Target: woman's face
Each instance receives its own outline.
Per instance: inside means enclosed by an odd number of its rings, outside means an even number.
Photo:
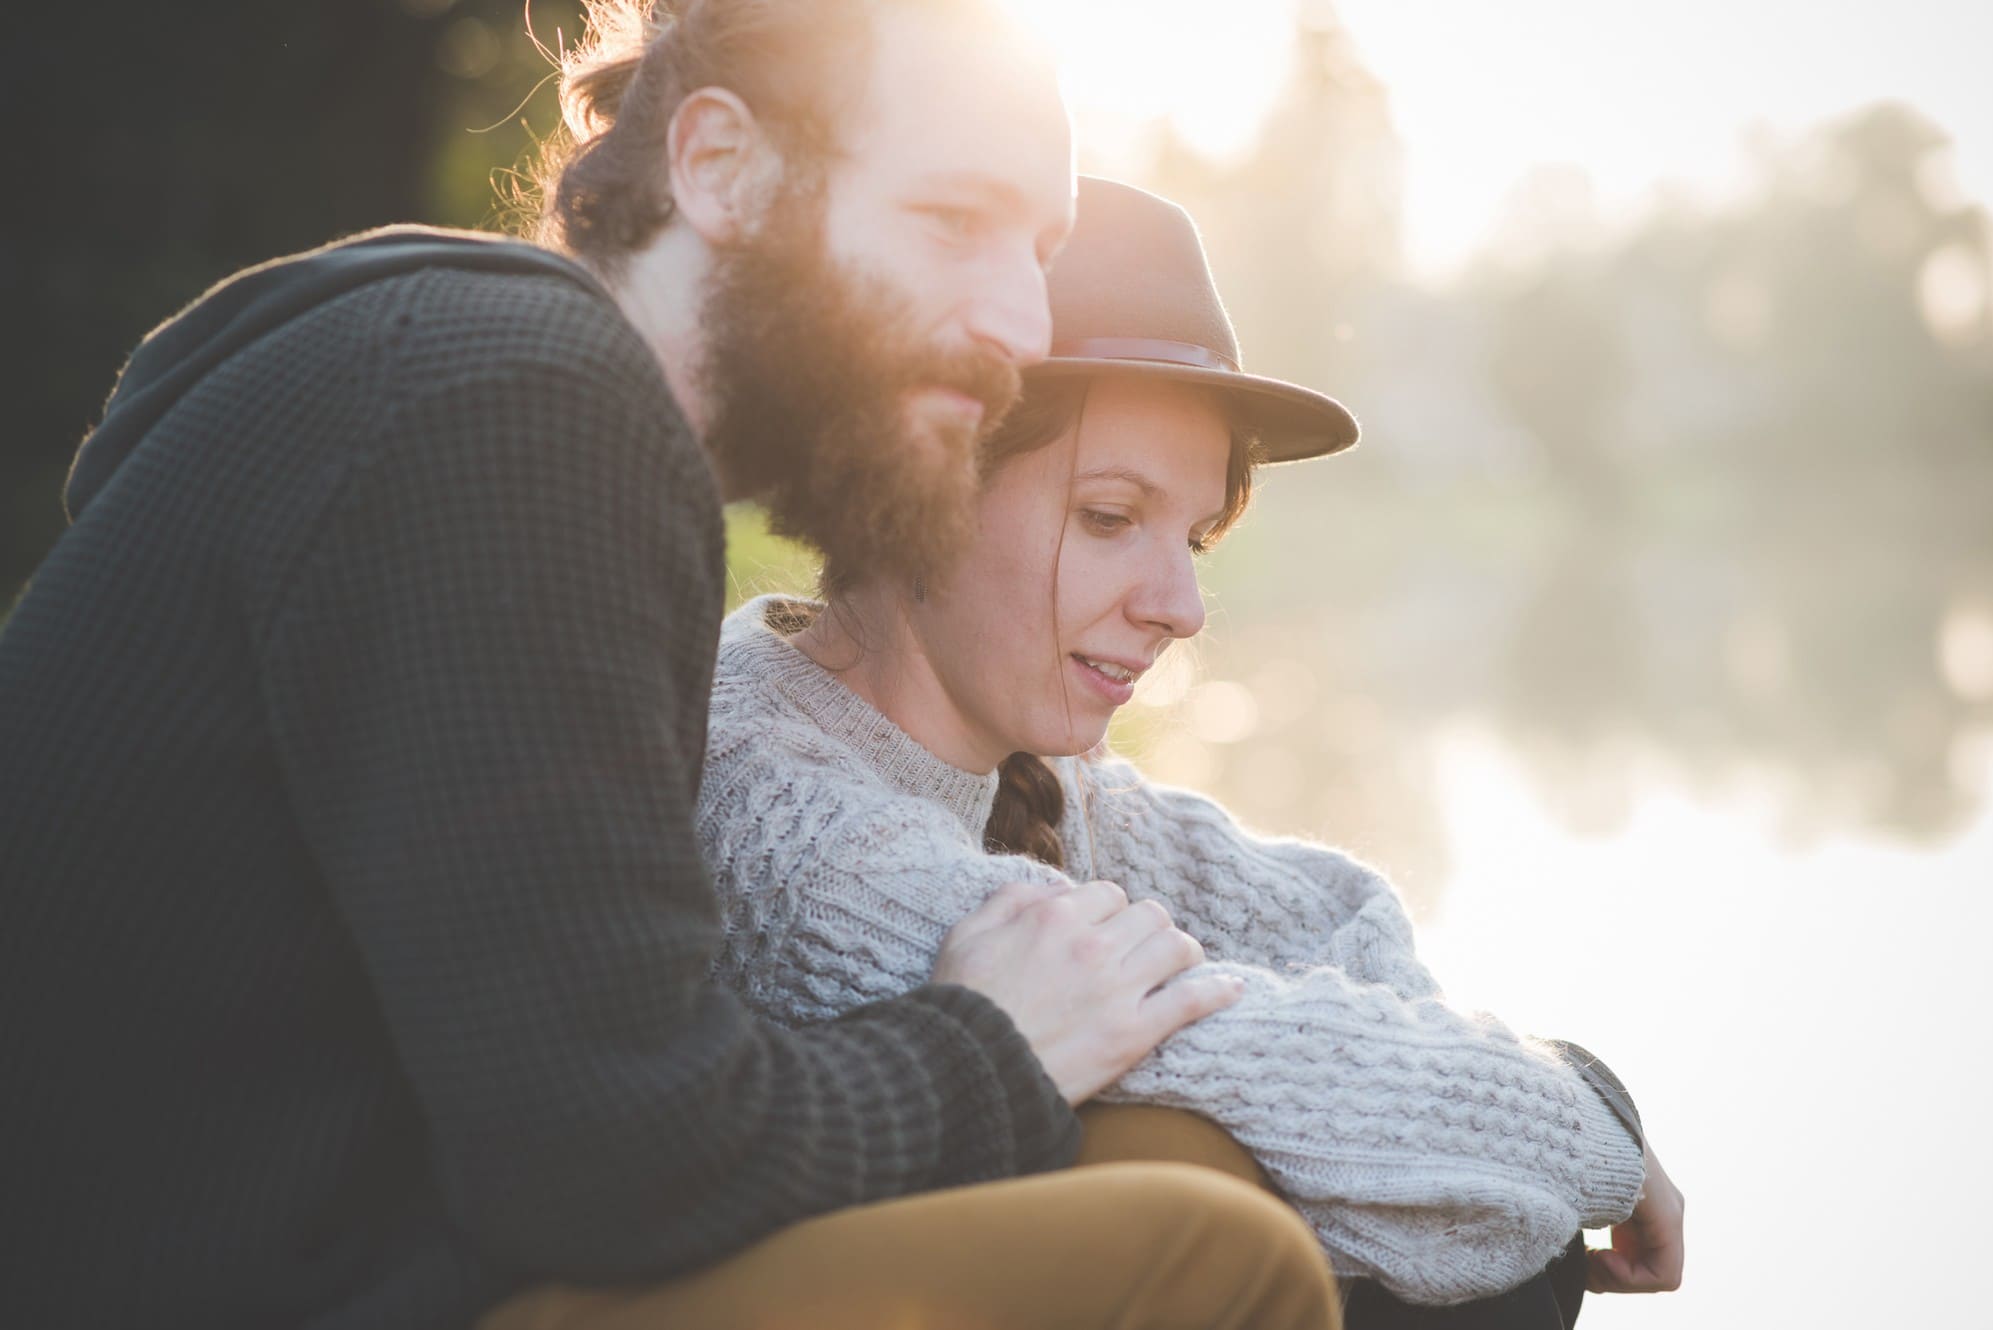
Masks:
[[[1132,696],[1134,683],[1172,641],[1197,634],[1205,620],[1194,560],[1224,511],[1231,433],[1226,419],[1209,393],[1170,381],[1106,377],[1092,384],[1077,424],[1047,446],[1009,459],[989,479],[979,502],[979,527],[961,562],[910,611],[910,621],[966,748],[991,765],[1015,751],[1058,756],[1085,752],[1103,739],[1112,713]]]

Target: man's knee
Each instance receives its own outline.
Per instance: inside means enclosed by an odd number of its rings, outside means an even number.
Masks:
[[[1322,1330],[1340,1325],[1335,1285],[1310,1231],[1290,1209],[1269,1193],[1210,1168],[1174,1163],[1129,1163],[1062,1171],[853,1208],[796,1225],[704,1272],[652,1289],[612,1296],[560,1289],[521,1296],[486,1318],[479,1330],[605,1330],[609,1327],[808,1325],[869,1330],[884,1323],[937,1328],[1026,1326],[1086,1330],[1112,1325],[1141,1330]]]
[[[1103,1166],[1136,1174],[1136,1190],[1128,1199],[1130,1224],[1151,1229],[1157,1242],[1166,1243],[1180,1235],[1195,1242],[1201,1250],[1269,1255],[1281,1263],[1309,1271],[1327,1270],[1327,1261],[1315,1236],[1291,1206],[1264,1189],[1206,1167],[1167,1163]]]
[[[1121,1162],[1145,1161],[1199,1164],[1271,1188],[1267,1175],[1247,1151],[1218,1124],[1193,1112],[1147,1105],[1089,1104],[1079,1112],[1084,1134],[1077,1162],[1081,1166]]]
[[[1114,1221],[1126,1249],[1137,1257],[1130,1277],[1185,1326],[1334,1327],[1340,1323],[1334,1279],[1317,1239],[1292,1208],[1264,1189],[1209,1168],[1182,1163],[1108,1164],[1086,1171],[1111,1190]]]

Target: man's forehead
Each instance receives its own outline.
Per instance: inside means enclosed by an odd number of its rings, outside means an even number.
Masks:
[[[847,163],[861,172],[983,192],[993,202],[1070,209],[1072,173],[1070,128],[1050,57],[1013,27],[993,19],[986,5],[918,6],[887,1],[874,7],[869,68],[845,118],[842,146]]]

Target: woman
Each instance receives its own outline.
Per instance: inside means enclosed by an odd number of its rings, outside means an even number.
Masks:
[[[1053,272],[1054,352],[987,450],[978,528],[958,564],[909,580],[846,567],[826,569],[826,606],[764,597],[728,619],[718,661],[699,828],[729,916],[720,972],[764,1012],[789,1021],[819,1020],[924,981],[949,926],[1003,883],[1028,878],[1110,879],[1135,899],[1159,901],[1247,991],[1235,1006],[1175,1035],[1102,1098],[1197,1111],[1230,1132],[1315,1227],[1341,1276],[1367,1277],[1411,1304],[1466,1303],[1526,1287],[1586,1228],[1626,1221],[1644,1185],[1672,1195],[1618,1083],[1582,1055],[1520,1039],[1492,1020],[1452,1010],[1415,954],[1409,921],[1391,886],[1365,866],[1321,845],[1252,837],[1207,799],[1153,785],[1100,748],[1110,718],[1162,651],[1204,624],[1194,561],[1245,509],[1254,462],[1322,455],[1354,442],[1355,422],[1330,398],[1238,372],[1235,346],[1189,218],[1159,198],[1106,181],[1082,181],[1077,231]],[[1605,1253],[1593,1269],[1594,1287],[1638,1284],[1630,1262]],[[1560,1319],[1573,1317],[1584,1270],[1562,1265]]]

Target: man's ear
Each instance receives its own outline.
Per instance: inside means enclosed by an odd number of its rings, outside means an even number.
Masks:
[[[675,209],[709,244],[727,244],[739,238],[751,225],[760,196],[776,164],[773,147],[750,107],[732,91],[708,86],[686,96],[671,119],[667,142],[671,192]]]

